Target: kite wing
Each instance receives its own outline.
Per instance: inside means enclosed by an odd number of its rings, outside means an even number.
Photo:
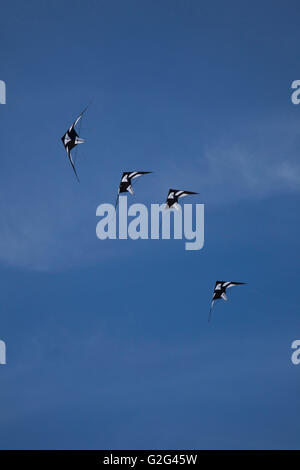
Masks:
[[[118,202],[120,192],[121,193],[129,192],[132,196],[134,194],[131,182],[132,182],[132,180],[138,177],[146,174],[150,174],[152,172],[146,171],[135,171],[133,172],[123,172],[123,173],[120,184],[118,190],[118,195],[116,200],[115,207],[116,209]]]
[[[177,209],[178,207],[178,199],[185,196],[190,195],[194,195],[199,193],[188,191],[178,190],[174,189],[170,189],[168,193],[166,204],[165,206],[167,209],[173,207]]]

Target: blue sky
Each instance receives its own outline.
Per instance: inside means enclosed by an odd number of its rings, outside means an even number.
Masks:
[[[291,84],[300,74],[297,46],[300,39],[298,2],[268,1],[116,1],[31,1],[0,2],[0,78],[7,83],[7,104],[0,106],[1,129],[0,158],[0,243],[1,309],[0,338],[7,343],[7,365],[0,367],[0,448],[172,449],[183,448],[299,448],[300,368],[291,363],[291,342],[300,336],[298,297],[299,266],[300,140],[300,107],[291,104]],[[162,203],[170,186],[198,191],[197,202],[205,204],[205,244],[202,251],[186,252],[183,241],[101,241],[96,238],[96,207],[103,202],[114,202],[119,178],[123,170],[151,170],[156,173],[144,179],[130,202]],[[93,100],[83,122],[81,135],[88,140],[78,151],[77,168],[82,182],[77,184],[59,138],[88,101]],[[229,291],[229,301],[216,304],[211,324],[207,318],[214,283],[218,279],[245,281],[249,285]]]

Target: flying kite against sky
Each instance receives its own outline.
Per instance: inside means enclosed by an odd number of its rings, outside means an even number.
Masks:
[[[167,209],[174,207],[173,208],[177,209],[179,208],[178,201],[179,198],[189,195],[194,195],[199,193],[189,191],[185,191],[181,190],[170,189],[168,195],[165,207]]]
[[[216,281],[214,292],[210,309],[209,320],[210,322],[211,313],[213,305],[215,301],[215,300],[222,299],[226,301],[228,300],[226,294],[226,289],[230,287],[241,285],[245,285],[246,284],[242,282],[222,281]]]
[[[131,183],[132,180],[140,176],[151,173],[152,172],[146,171],[135,171],[133,172],[123,172],[123,173],[119,187],[118,192],[118,194],[115,206],[116,208],[118,203],[119,195],[120,193],[129,192],[130,194],[134,194],[133,189]]]
[[[85,108],[79,116],[74,122],[61,139],[62,141],[73,169],[77,179],[79,183],[79,179],[75,167],[75,163],[71,154],[71,150],[79,144],[84,143],[84,139],[81,139],[77,133],[75,129],[75,127],[82,117],[85,112],[87,108]]]

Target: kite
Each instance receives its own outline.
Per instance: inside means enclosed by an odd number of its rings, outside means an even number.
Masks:
[[[215,300],[222,299],[226,301],[228,300],[226,294],[226,289],[230,287],[241,285],[245,285],[246,284],[242,282],[222,281],[216,281],[211,305],[210,310],[209,316],[209,320],[210,322],[211,313]]]
[[[189,195],[191,195],[200,194],[198,193],[189,191],[185,191],[181,190],[170,189],[168,195],[167,200],[165,206],[166,209],[174,208],[178,210],[179,206],[178,201],[179,198]]]
[[[87,108],[88,107],[86,107],[79,116],[74,122],[61,139],[62,141],[68,156],[70,162],[77,179],[79,183],[79,179],[75,167],[75,163],[71,154],[71,150],[79,144],[81,144],[85,142],[85,140],[80,138],[75,129],[75,127],[82,117],[85,112]]]
[[[128,192],[132,195],[134,193],[133,190],[131,183],[132,180],[138,177],[146,174],[150,174],[152,172],[147,171],[141,172],[143,171],[136,171],[132,172],[123,172],[123,173],[119,187],[118,191],[118,195],[116,200],[115,207],[116,208],[117,206],[120,193]]]

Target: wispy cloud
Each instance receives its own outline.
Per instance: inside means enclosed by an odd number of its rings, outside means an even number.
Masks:
[[[295,193],[300,191],[300,162],[299,158],[300,146],[300,126],[296,123],[286,123],[279,125],[277,121],[259,125],[255,124],[245,130],[240,128],[229,136],[217,137],[215,143],[206,145],[200,156],[196,156],[191,163],[186,158],[180,168],[175,169],[178,175],[178,170],[184,183],[189,181],[189,186],[197,189],[204,198],[205,202],[219,205],[246,200],[255,200],[279,194]]]
[[[201,162],[200,166],[206,165],[206,169],[200,174],[200,186],[205,189],[211,199],[222,203],[219,197],[221,192],[227,198],[223,201],[227,203],[233,200],[253,199],[267,197],[273,194],[300,190],[300,162],[291,157],[284,160],[277,154],[273,150],[272,155],[266,155],[266,149],[253,153],[249,147],[241,144],[234,144],[228,148],[216,148],[207,150],[204,155],[204,165]]]

